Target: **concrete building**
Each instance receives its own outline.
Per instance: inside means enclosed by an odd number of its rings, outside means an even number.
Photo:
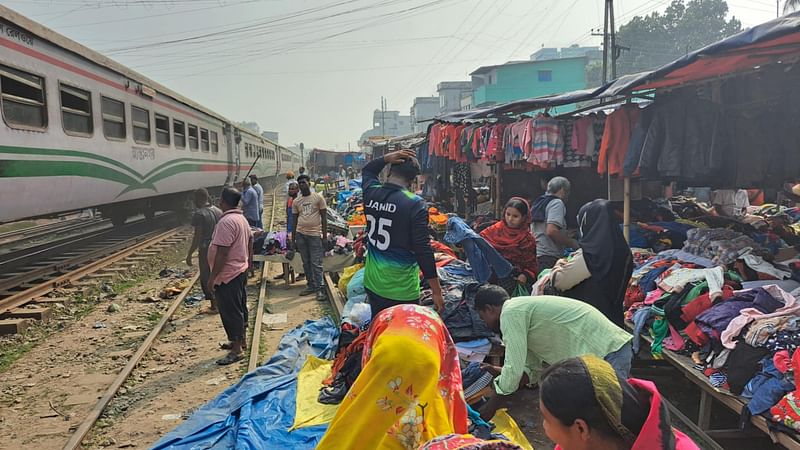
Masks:
[[[277,144],[279,143],[279,132],[269,131],[263,131],[261,134],[262,137],[271,141]]]
[[[602,49],[599,47],[581,47],[576,44],[569,47],[565,47],[560,49],[556,48],[543,47],[530,55],[530,61],[536,61],[582,57],[586,57],[590,62],[595,61],[602,61]]]
[[[472,107],[477,108],[518,100],[583,89],[587,87],[585,68],[589,59],[583,57],[527,61],[513,61],[505,64],[481,67],[470,74],[472,78]],[[569,107],[562,107],[558,110],[570,111]]]
[[[416,97],[413,102],[410,112],[411,124],[414,133],[425,131],[429,125],[429,121],[438,115],[440,111],[440,101],[439,97]]]
[[[363,142],[366,138],[376,136],[400,136],[412,133],[411,116],[401,116],[399,111],[388,111],[374,110],[373,115],[373,125],[372,129],[365,131],[361,136],[359,142]]]
[[[438,83],[437,90],[440,101],[440,113],[445,113],[459,111],[461,110],[461,99],[472,94],[473,87],[471,81],[446,81]]]

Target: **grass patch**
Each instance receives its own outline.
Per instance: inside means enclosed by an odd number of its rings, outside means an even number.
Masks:
[[[32,227],[36,225],[36,221],[21,221],[19,222],[15,222],[8,224],[0,225],[0,233],[4,233],[8,232],[17,231]]]
[[[146,320],[149,322],[154,323],[158,322],[163,316],[163,315],[160,311],[154,310],[153,310],[146,316]]]
[[[21,335],[11,336],[0,340],[0,374],[4,373],[18,360],[39,344],[54,334],[89,315],[107,292],[102,289],[103,284],[100,283],[87,292],[75,293],[67,310],[61,312],[63,316],[69,316],[69,320],[55,320],[46,324],[36,322]],[[106,284],[114,292],[119,294],[157,275],[159,271],[158,267],[180,264],[189,242],[184,242],[174,249],[168,256],[170,261],[164,257],[155,259],[144,264],[130,274],[130,278],[118,279]],[[156,323],[161,319],[163,313],[159,311],[151,311],[146,318],[149,322]],[[20,226],[21,222],[7,225]]]

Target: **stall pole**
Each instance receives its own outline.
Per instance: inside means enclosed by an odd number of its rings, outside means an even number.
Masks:
[[[624,237],[626,241],[630,242],[630,206],[631,202],[630,185],[630,178],[626,176],[624,179],[624,193],[623,216],[623,231]]]
[[[502,174],[502,163],[498,162],[496,165],[496,172],[495,203],[495,217],[503,221],[502,212],[501,198]]]

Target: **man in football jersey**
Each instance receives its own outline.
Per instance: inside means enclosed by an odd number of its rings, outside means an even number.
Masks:
[[[424,200],[410,191],[409,187],[420,172],[420,167],[413,151],[401,150],[371,161],[362,170],[362,179],[367,229],[368,249],[364,277],[364,284],[372,310],[373,318],[382,310],[392,306],[412,303],[418,305],[420,294],[420,269],[432,290],[435,308],[441,313],[445,305],[437,273],[428,228],[428,209]],[[381,184],[378,177],[380,173],[387,164],[391,165],[386,183]]]

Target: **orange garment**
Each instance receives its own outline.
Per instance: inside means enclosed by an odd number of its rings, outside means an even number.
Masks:
[[[606,164],[608,164],[608,170],[610,175],[614,176],[623,174],[623,166],[625,157],[629,144],[631,135],[641,113],[640,108],[634,104],[626,104],[608,116],[605,123],[605,127],[600,148],[598,162],[598,173],[602,175],[606,173]]]

